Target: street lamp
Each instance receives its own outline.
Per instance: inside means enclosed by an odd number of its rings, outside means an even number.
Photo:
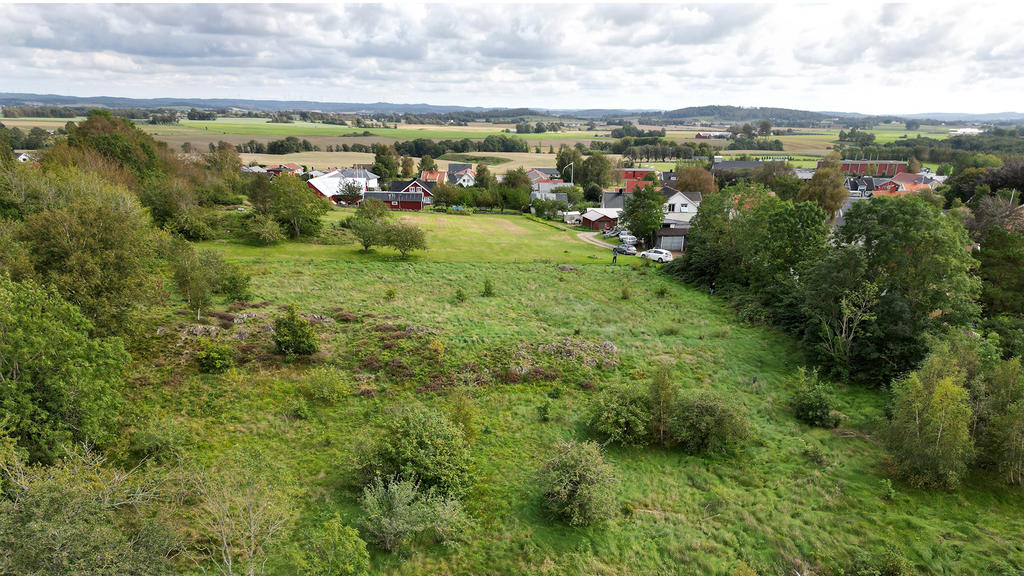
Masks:
[[[564,168],[566,167],[570,167],[571,169],[571,174],[570,183],[574,185],[574,162],[572,162],[564,167],[563,167],[561,176],[562,175],[564,178]]]

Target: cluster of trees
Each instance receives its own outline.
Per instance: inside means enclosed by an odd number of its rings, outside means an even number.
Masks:
[[[737,137],[731,141],[727,147],[730,150],[759,150],[782,151],[784,150],[782,141],[778,139],[771,140],[767,138],[757,138]]]
[[[827,207],[841,200],[819,192],[842,181],[832,168],[833,158],[814,176],[823,180],[772,196],[763,185],[743,180],[705,197],[695,218],[684,256],[665,268],[672,274],[695,285],[714,285],[748,319],[772,323],[798,336],[807,354],[831,378],[892,388],[886,439],[897,475],[917,486],[954,488],[961,483],[972,467],[992,471],[1014,485],[1024,481],[1024,376],[1019,365],[1024,346],[1024,216],[1012,192],[984,195],[971,206],[942,212],[943,198],[930,193],[858,202],[845,212],[843,225],[830,232]],[[805,378],[793,405],[798,417],[816,426],[837,425],[832,391],[814,375]],[[1008,169],[986,168],[985,176],[994,182],[1015,177],[1017,160],[1008,161]],[[787,189],[785,169],[762,167],[757,179],[771,185],[776,177]]]
[[[27,133],[17,127],[7,128],[0,122],[0,140],[4,140],[7,142],[0,142],[7,150],[20,149],[36,150],[41,149],[47,146],[54,140],[53,136],[45,130],[39,127],[32,127]],[[65,133],[64,128],[60,128],[57,132],[61,134]]]
[[[1024,483],[1024,376],[1020,356],[1006,360],[1000,352],[997,338],[984,338],[958,332],[934,342],[929,353],[918,369],[894,382],[892,388],[892,415],[886,441],[899,474],[914,486],[954,488],[963,482],[972,466],[992,471],[1008,483],[1016,485]]]
[[[534,125],[527,122],[515,123],[515,132],[518,134],[540,133],[551,132],[557,132],[561,130],[562,126],[560,123],[546,123],[538,121]]]
[[[4,105],[3,110],[3,117],[12,118],[25,118],[29,117],[40,118],[71,118],[85,116],[94,110],[86,107],[40,106],[16,106]],[[126,108],[113,108],[109,110],[112,115],[132,119],[146,119],[153,113],[164,114],[174,111],[165,109],[149,110]]]
[[[191,108],[187,113],[186,116],[188,120],[199,121],[212,121],[218,118],[217,112],[213,111],[207,111],[199,110],[195,108]]]
[[[424,138],[395,142],[393,147],[397,154],[413,157],[420,157],[428,155],[434,158],[438,158],[449,152],[459,153],[476,152],[529,152],[529,147],[526,141],[511,134],[491,134],[481,141],[476,141],[468,139],[436,141]]]
[[[874,133],[861,130],[858,130],[855,126],[848,131],[840,130],[838,141],[841,143],[851,143],[855,146],[860,147],[870,146],[874,143],[876,138]]]
[[[229,144],[218,147],[197,164],[182,164],[175,154],[123,120],[102,112],[70,128],[68,138],[43,152],[40,167],[15,163],[8,149],[0,146],[0,411],[0,572],[7,574],[170,574],[186,563],[225,574],[262,574],[271,558],[309,574],[364,574],[370,565],[365,542],[336,516],[326,517],[295,533],[296,557],[290,561],[276,545],[293,529],[296,514],[285,491],[275,487],[273,465],[250,454],[229,454],[214,469],[182,460],[183,429],[172,420],[140,421],[127,449],[110,462],[104,452],[126,428],[124,393],[131,355],[149,332],[145,309],[176,287],[190,311],[200,316],[216,297],[248,299],[248,276],[212,250],[196,249],[174,232],[174,223],[205,215],[209,198],[244,192],[255,207],[250,219],[262,219],[278,233],[311,234],[325,205],[296,177],[241,179],[237,155]],[[316,335],[309,323],[291,308],[274,322],[274,341],[280,354],[299,355],[316,352]],[[204,372],[224,371],[231,363],[230,349],[208,340],[195,356]],[[431,508],[430,524],[449,534],[454,511],[448,500]],[[317,394],[318,402],[334,396]]]
[[[975,135],[955,135],[942,140],[928,137],[901,138],[892,142],[857,145],[842,143],[836,146],[842,153],[844,158],[852,159],[875,158],[898,160],[909,160],[914,157],[923,162],[952,163],[959,159],[968,159],[974,154],[993,154],[1003,156],[1018,156],[1024,154],[1024,140],[1020,136],[1020,128],[997,128],[984,133]]]
[[[644,162],[690,159],[696,156],[712,157],[717,149],[706,142],[688,142],[680,143],[662,138],[642,138],[626,137],[613,141],[603,141],[597,140],[590,142],[590,151],[600,151],[623,155],[631,162],[646,161]]]
[[[844,214],[845,223],[831,235],[827,214],[817,202],[782,200],[759,185],[740,183],[706,197],[699,208],[684,256],[667,268],[688,282],[706,286],[715,283],[719,292],[734,299],[744,316],[774,323],[800,336],[807,351],[833,375],[882,385],[917,365],[926,350],[925,339],[951,325],[965,326],[977,319],[978,308],[974,303],[980,284],[971,272],[976,264],[967,249],[971,242],[957,217],[945,214],[924,197],[886,198],[857,203]]]
[[[621,127],[612,129],[610,133],[610,137],[619,139],[627,137],[640,138],[664,138],[666,134],[665,128],[646,130],[642,130],[632,123],[624,123]]]
[[[301,152],[320,151],[319,147],[312,144],[306,139],[299,140],[296,136],[289,136],[283,139],[271,141],[266,144],[266,152],[270,154],[288,154]]]

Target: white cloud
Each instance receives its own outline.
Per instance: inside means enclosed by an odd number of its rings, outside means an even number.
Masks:
[[[146,97],[212,97],[357,101],[563,108],[676,108],[693,105],[726,104],[887,113],[946,110],[972,113],[1018,109],[1024,73],[1024,42],[1018,32],[1024,24],[1024,11],[973,3],[886,5],[860,3],[766,4],[460,4],[452,5],[243,5],[239,4],[165,5],[0,5],[0,49],[7,55],[0,65],[3,91]]]

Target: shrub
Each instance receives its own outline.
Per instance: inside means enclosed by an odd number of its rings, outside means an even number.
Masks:
[[[285,235],[279,223],[269,215],[254,213],[248,220],[246,224],[246,229],[251,236],[260,243],[264,245],[270,245],[278,243],[285,239]]]
[[[659,298],[663,298],[667,296],[668,294],[668,289],[666,286],[662,285],[655,291],[655,293]]]
[[[631,291],[629,287],[630,286],[623,286],[621,292],[621,299],[626,300],[630,299],[631,297]]]
[[[348,389],[340,372],[334,368],[321,366],[313,369],[307,375],[301,387],[303,394],[312,400],[326,404],[333,404],[341,400],[348,391]]]
[[[418,486],[414,481],[393,479],[385,482],[378,476],[363,490],[362,505],[363,513],[362,524],[374,543],[386,551],[393,551],[401,547],[410,538],[426,528],[427,517]]]
[[[400,410],[386,425],[365,466],[367,474],[417,481],[426,488],[435,488],[443,496],[460,496],[468,490],[470,483],[471,465],[468,447],[463,431],[443,414],[419,405],[414,405]]]
[[[798,372],[798,381],[797,390],[793,398],[792,403],[795,414],[798,419],[811,425],[827,428],[834,428],[840,424],[840,415],[835,409],[835,400],[832,387],[827,383],[820,380],[816,370],[809,373],[801,367]]]
[[[850,571],[855,576],[904,576],[912,573],[912,567],[900,551],[890,548],[883,553],[870,556],[862,553],[857,556]]]
[[[222,373],[231,367],[232,363],[232,350],[230,346],[213,341],[202,337],[199,341],[199,349],[195,355],[199,368],[202,373]]]
[[[542,465],[538,480],[543,490],[544,508],[555,517],[573,526],[593,525],[612,516],[614,505],[613,484],[615,480],[612,467],[605,462],[599,446],[592,442],[579,443],[563,441],[556,445],[554,455]]]
[[[544,422],[550,421],[550,417],[551,401],[547,399],[536,405],[536,409],[539,421]]]
[[[393,477],[386,481],[377,476],[364,490],[362,501],[364,516],[362,524],[375,543],[384,550],[393,551],[399,549],[412,538],[423,533],[431,533],[437,543],[454,544],[468,528],[469,522],[460,503],[457,499],[437,495],[433,489],[425,491],[415,481]]]
[[[274,323],[274,332],[273,339],[278,353],[288,356],[303,355],[309,355],[315,353],[318,349],[318,344],[315,332],[309,322],[299,316],[294,307],[288,307],[284,315],[276,319]]]
[[[189,431],[183,424],[173,418],[163,418],[152,420],[147,420],[143,427],[132,434],[129,441],[128,451],[133,460],[140,461],[147,459],[163,464],[174,463],[180,461],[184,454],[186,448],[191,442]]]
[[[384,300],[389,302],[395,300],[396,296],[396,292],[394,288],[389,285],[385,290],[384,296]]]
[[[487,278],[484,282],[482,296],[487,297],[491,297],[495,295],[494,285],[491,279]]]
[[[462,288],[458,288],[455,293],[454,298],[457,303],[461,303],[467,301],[467,296]]]
[[[469,393],[459,389],[453,396],[450,403],[448,412],[450,420],[462,430],[463,436],[467,442],[471,442],[476,436],[478,429],[476,422],[477,411],[472,398]]]
[[[355,529],[344,524],[339,516],[335,514],[315,527],[306,537],[305,552],[302,558],[301,573],[313,576],[358,576],[369,573],[370,559],[366,544]]]
[[[748,425],[738,408],[730,404],[714,393],[703,391],[691,391],[680,396],[676,406],[675,414],[669,424],[671,438],[672,442],[681,446],[690,454],[727,452],[748,436]]]
[[[623,386],[607,389],[595,397],[589,408],[588,428],[607,443],[613,443],[629,446],[641,446],[650,443],[650,426],[652,415],[648,405],[648,396],[639,388]]]

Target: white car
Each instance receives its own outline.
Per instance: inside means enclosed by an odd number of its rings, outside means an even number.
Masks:
[[[660,249],[650,249],[639,254],[640,258],[651,260],[658,262],[671,262],[673,259],[673,255],[668,251]]]
[[[634,236],[626,234],[620,234],[619,239],[623,245],[624,244],[633,245],[637,243],[637,238]]]

